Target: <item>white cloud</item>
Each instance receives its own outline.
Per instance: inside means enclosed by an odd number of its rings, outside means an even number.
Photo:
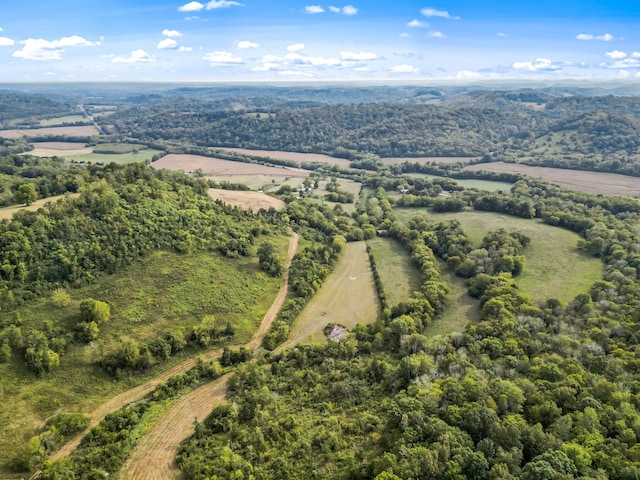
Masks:
[[[343,62],[337,58],[329,57],[330,58],[322,57],[318,57],[306,56],[296,53],[287,53],[284,58],[285,61],[291,64],[297,65],[320,66],[342,66]]]
[[[374,60],[379,58],[378,54],[371,52],[360,52],[340,51],[341,59],[349,61],[357,61]]]
[[[242,58],[234,55],[233,53],[224,51],[215,51],[212,53],[208,53],[203,56],[203,59],[209,62],[212,66],[235,65],[242,64],[243,62]]]
[[[286,70],[278,72],[278,75],[282,76],[297,77],[313,77],[312,73],[307,72],[292,70]]]
[[[503,32],[498,32],[496,35],[500,37],[504,37],[507,35]]]
[[[5,46],[11,46],[15,44],[15,42],[14,40],[7,37],[0,37],[0,47]]]
[[[640,68],[640,61],[637,56],[636,58],[629,58],[619,59],[615,61],[611,62],[603,62],[599,65],[605,68],[620,69],[624,69],[628,68],[635,69]]]
[[[202,3],[196,1],[192,1],[186,4],[185,4],[178,8],[178,11],[185,12],[191,12],[203,10],[204,6]]]
[[[615,60],[622,59],[627,57],[627,55],[624,51],[614,50],[610,52],[604,52],[606,53],[604,55],[608,58]]]
[[[304,11],[305,9],[305,13],[310,14],[317,14],[322,13],[324,12],[324,8],[322,6],[318,5],[312,5],[308,6],[305,6]]]
[[[429,25],[427,22],[423,22],[416,19],[413,20],[407,23],[407,26],[410,27],[429,27]]]
[[[441,18],[458,20],[461,18],[457,16],[451,16],[448,11],[443,11],[432,8],[423,8],[422,10],[421,8],[421,13],[426,17],[439,17]]]
[[[206,4],[205,9],[210,10],[222,8],[228,8],[232,6],[244,6],[244,5],[235,1],[227,0],[211,0]]]
[[[166,38],[158,42],[158,43],[156,47],[159,49],[175,49],[178,47],[177,43],[174,39],[170,38]]]
[[[1,26],[0,28],[0,32],[4,31],[4,30]]]
[[[477,72],[465,70],[466,71],[459,71],[456,75],[456,79],[475,79],[480,78],[483,76]]]
[[[608,42],[614,40],[614,38],[612,34],[606,33],[602,35],[597,35],[591,34],[581,33],[577,35],[576,34],[576,39],[585,41],[594,40],[603,41]]]
[[[399,36],[404,38],[409,37],[410,37],[410,34],[409,34],[405,32],[404,32],[399,35]]]
[[[444,33],[437,31],[432,31],[434,32],[429,32],[427,35],[432,38],[438,38],[442,39],[449,38]]]
[[[397,65],[390,68],[389,71],[391,73],[416,73],[420,70],[418,68],[412,65],[408,64],[400,64],[402,65]]]
[[[156,61],[154,57],[146,52],[142,49],[137,49],[139,50],[132,51],[128,57],[115,57],[112,59],[112,63],[121,63],[125,64],[136,63],[152,63]]]
[[[341,12],[341,8],[333,6],[329,6],[329,10],[334,13],[339,13]]]
[[[357,72],[368,72],[372,70],[368,67],[355,67],[353,70]]]
[[[289,45],[285,48],[290,52],[296,52],[304,49],[305,48],[305,44],[303,43],[298,43],[296,44]]]
[[[261,65],[259,65],[252,68],[252,71],[260,72],[273,71],[281,70],[282,68],[281,64],[275,63],[264,63]]]
[[[180,46],[178,50],[180,52],[191,52],[193,50],[192,47],[184,46]]]
[[[549,59],[539,58],[532,62],[528,61],[524,62],[516,62],[511,66],[517,70],[524,70],[533,72],[538,71],[556,71],[562,69],[562,66],[558,64],[553,62]]]
[[[258,43],[253,42],[245,40],[243,41],[238,42],[237,47],[237,48],[242,49],[246,49],[257,48],[261,45]]]
[[[176,30],[163,29],[162,34],[168,37],[173,38],[178,38],[183,36],[183,34]]]
[[[68,37],[63,37],[58,40],[49,41],[42,39],[30,39],[20,42],[24,48],[13,53],[13,57],[34,60],[46,61],[47,60],[61,60],[61,54],[65,52],[65,47],[77,47],[94,46],[99,44],[87,40],[82,37],[75,35]]]
[[[355,15],[358,13],[358,9],[352,5],[347,5],[343,7],[342,8],[334,6],[329,6],[329,10],[334,13],[348,15]]]

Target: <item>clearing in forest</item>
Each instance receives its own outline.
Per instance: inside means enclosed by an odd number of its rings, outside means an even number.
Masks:
[[[475,188],[481,190],[492,192],[499,192],[497,191],[509,192],[513,184],[506,182],[477,179],[461,179],[439,176],[429,174],[411,173],[406,175],[413,178],[426,178],[430,180],[442,180],[453,181],[467,189]]]
[[[44,198],[37,200],[28,206],[23,204],[19,205],[14,205],[7,207],[0,208],[0,219],[11,219],[15,213],[22,210],[31,211],[36,211],[47,203],[50,202],[54,203],[58,200],[65,197],[66,194],[72,197],[76,197],[79,196],[79,193],[67,193],[60,195]]]
[[[541,179],[568,189],[595,194],[601,194],[605,196],[630,196],[637,197],[640,193],[640,178],[617,174],[598,172],[564,169],[548,167],[533,166],[521,164],[499,162],[478,164],[465,167],[465,170],[476,171],[481,170],[522,174]]]
[[[293,325],[288,340],[279,349],[294,345],[301,342],[321,342],[325,340],[323,329],[329,323],[340,324],[351,330],[357,323],[373,323],[380,318],[380,306],[370,265],[364,241],[347,243],[334,270],[298,317]]]
[[[200,169],[204,175],[224,175],[228,176],[239,175],[250,175],[257,174],[287,176],[295,176],[304,177],[309,175],[308,171],[292,169],[281,167],[274,167],[258,164],[232,161],[198,155],[184,154],[169,154],[152,163],[151,166],[156,169],[181,170],[185,172],[194,172]]]
[[[309,163],[325,163],[331,165],[341,166],[346,168],[350,166],[350,161],[346,159],[328,156],[329,155],[310,153],[304,153],[284,151],[256,150],[242,148],[222,147],[217,147],[222,150],[239,153],[245,155],[250,155],[274,159],[275,160],[281,160],[297,162],[302,165]]]
[[[523,272],[515,278],[519,286],[525,292],[535,301],[544,301],[550,298],[556,298],[567,303],[579,294],[588,291],[594,282],[600,279],[603,265],[601,261],[579,250],[577,246],[580,235],[565,229],[545,224],[539,219],[526,219],[493,212],[465,211],[461,212],[439,214],[429,213],[429,221],[438,222],[449,219],[458,219],[475,249],[479,247],[483,238],[489,231],[501,228],[522,233],[530,238],[531,242],[524,252],[526,262]],[[426,209],[396,209],[399,216],[406,222],[418,213],[427,213]]]
[[[256,213],[261,209],[267,210],[272,207],[277,210],[282,209],[285,205],[283,201],[261,192],[232,190],[216,189],[210,188],[207,195],[216,200],[220,200],[227,204],[240,207],[244,209],[249,209]]]

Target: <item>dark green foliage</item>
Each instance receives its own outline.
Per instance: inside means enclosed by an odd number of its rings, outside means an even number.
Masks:
[[[32,204],[37,198],[37,193],[35,187],[33,183],[25,183],[20,185],[14,195],[16,202],[20,204],[24,204],[28,206]]]
[[[87,298],[80,301],[80,315],[81,321],[86,323],[93,322],[97,323],[99,325],[108,321],[110,317],[110,309],[108,304],[104,302],[90,298]]]
[[[259,261],[260,268],[270,275],[276,277],[282,274],[284,267],[282,261],[276,256],[275,248],[272,243],[263,242],[258,248],[257,252]]]

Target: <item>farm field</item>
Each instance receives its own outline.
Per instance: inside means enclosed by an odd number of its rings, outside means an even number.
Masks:
[[[79,115],[70,115],[41,120],[39,121],[40,126],[45,127],[59,126],[66,123],[89,122],[89,119],[82,115],[78,114]]]
[[[106,301],[111,307],[111,320],[102,326],[98,341],[85,346],[72,345],[61,359],[61,367],[34,382],[35,375],[25,367],[21,358],[12,358],[9,363],[0,364],[0,400],[4,405],[0,415],[0,472],[6,469],[6,462],[19,447],[26,445],[35,428],[47,417],[59,409],[69,412],[80,411],[89,412],[111,398],[184,359],[178,355],[167,363],[147,371],[144,375],[126,376],[116,383],[95,364],[103,354],[119,343],[122,335],[142,341],[155,338],[168,327],[184,329],[185,334],[206,315],[214,315],[218,326],[231,322],[237,332],[233,342],[248,342],[278,292],[280,281],[262,273],[252,259],[230,260],[221,256],[209,254],[180,255],[166,252],[156,252],[144,262],[115,275],[106,276],[90,286],[69,292],[74,302],[69,307],[55,308],[47,297],[18,310],[23,321],[22,329],[41,328],[44,319],[53,321],[56,325],[70,326],[76,322],[79,299],[90,297]],[[287,246],[287,236],[271,238],[283,256]]]
[[[218,147],[219,149],[238,153],[246,155],[252,155],[280,160],[284,160],[297,162],[302,165],[315,162],[345,167],[349,167],[350,162],[349,160],[330,156],[322,154],[308,153],[303,153],[283,151],[255,150],[242,148],[222,147]]]
[[[358,199],[358,198],[362,184],[351,180],[339,178],[338,182],[340,189],[348,192],[354,194],[354,203],[345,203],[331,202],[324,199],[325,195],[329,193],[326,189],[326,187],[329,182],[328,180],[322,180],[318,182],[318,188],[313,190],[312,191],[312,196],[320,199],[331,208],[334,208],[337,204],[341,205],[345,212],[352,213],[355,211],[355,203]]]
[[[151,162],[152,157],[156,154],[162,153],[160,150],[150,149],[145,149],[137,152],[125,153],[120,154],[116,153],[109,154],[105,153],[61,154],[59,156],[70,162],[85,163],[100,164],[119,163],[117,164],[138,163],[144,163]]]
[[[240,207],[244,209],[250,209],[256,212],[262,209],[268,210],[271,206],[277,210],[283,209],[284,202],[281,200],[261,192],[249,191],[243,191],[216,189],[210,188],[207,193],[211,198],[222,201],[230,205]]]
[[[292,327],[288,340],[280,346],[278,350],[303,342],[321,342],[325,340],[323,329],[328,323],[340,324],[351,330],[357,323],[372,323],[378,320],[380,316],[380,308],[373,277],[366,250],[366,245],[364,241],[348,242],[334,270],[298,317]]]
[[[577,249],[578,235],[567,230],[545,224],[538,220],[520,218],[491,212],[465,211],[455,213],[429,214],[430,221],[437,222],[454,218],[460,221],[473,246],[478,247],[486,233],[501,227],[524,234],[531,239],[531,243],[525,250],[526,263],[523,272],[516,279],[521,289],[532,297],[533,301],[544,301],[549,298],[556,298],[567,303],[579,294],[588,291],[593,283],[600,278],[602,271],[602,262]],[[418,213],[427,213],[426,209],[411,209],[397,209],[398,216],[405,222]]]
[[[85,136],[91,136],[98,135],[99,133],[95,126],[69,126],[65,127],[47,127],[34,129],[12,130],[0,130],[0,138],[10,138],[31,137],[47,135]]]
[[[299,190],[305,177],[294,177],[275,175],[256,174],[254,175],[208,175],[207,178],[217,182],[227,182],[238,183],[246,185],[253,191],[261,190],[265,192],[276,192],[281,186],[286,185]]]
[[[481,170],[524,174],[544,180],[569,189],[595,194],[601,194],[607,196],[613,196],[624,195],[636,197],[640,194],[640,178],[617,174],[564,169],[498,162],[472,165],[464,168],[468,170],[475,171]]]
[[[78,155],[89,154],[93,152],[93,147],[87,146],[83,143],[77,142],[33,142],[34,149],[31,151],[25,153],[25,154],[43,157],[54,157],[52,156],[64,157],[68,155]]]
[[[169,154],[152,163],[153,168],[158,169],[181,170],[187,172],[193,172],[200,169],[205,175],[223,175],[227,176],[242,175],[263,175],[284,176],[305,177],[309,175],[308,171],[288,169],[276,167],[271,167],[263,165],[232,161],[202,156],[185,154]],[[234,181],[233,178],[228,178],[228,181]]]
[[[385,165],[390,165],[401,164],[405,162],[423,164],[429,164],[433,163],[440,164],[467,163],[477,159],[477,157],[418,157],[414,158],[402,157],[386,157],[381,159]]]
[[[34,202],[29,206],[23,205],[13,205],[8,207],[0,208],[0,219],[8,219],[12,218],[15,213],[22,210],[35,211],[42,207],[49,202],[54,202],[68,194],[73,197],[80,195],[77,193],[68,193],[66,194],[60,195],[39,199]]]
[[[445,179],[454,181],[465,188],[474,188],[481,190],[492,192],[502,191],[506,192],[510,191],[512,184],[505,182],[484,180],[480,179],[459,179],[419,173],[412,173],[406,175],[413,178],[443,179]]]
[[[377,237],[367,241],[367,245],[371,248],[375,263],[382,282],[388,305],[392,307],[404,301],[408,300],[412,293],[420,289],[422,282],[421,274],[412,262],[408,253],[396,239],[384,237]]]

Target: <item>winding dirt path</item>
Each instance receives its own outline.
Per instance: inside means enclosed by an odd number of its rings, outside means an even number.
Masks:
[[[187,433],[176,442],[174,450],[168,450],[167,446],[161,445],[157,447],[164,456],[170,456],[169,468],[175,457],[175,452],[180,441],[192,434],[194,430],[193,421],[196,417],[203,419],[210,413],[213,400],[219,395],[224,398],[227,375],[200,387],[181,398],[161,417],[156,425],[144,438],[134,452],[134,456],[142,449],[146,449],[147,442],[153,442],[158,436],[171,438],[180,436],[183,431]],[[49,460],[52,461],[71,454],[77,447],[90,428],[100,423],[106,415],[115,411],[151,392],[160,384],[177,374],[183,373],[195,366],[198,356],[207,359],[213,359],[219,357],[222,353],[222,349],[216,349],[185,361],[175,366],[143,384],[126,391],[104,403],[92,413],[89,428],[76,437],[50,456]],[[289,267],[298,245],[298,234],[292,232],[283,276],[284,280],[277,295],[251,340],[245,346],[253,349],[259,346],[262,340],[283,304],[288,290],[288,275]],[[166,422],[177,421],[176,427],[182,430],[174,430],[170,426],[171,435],[163,435],[159,429],[166,428]],[[172,478],[171,474],[161,473],[157,477],[153,471],[145,471],[149,476],[136,478]],[[201,403],[208,410],[204,413],[194,410]],[[135,478],[125,474],[120,474],[120,478]],[[184,418],[189,418],[185,425],[191,429],[185,429],[184,422]],[[136,465],[129,461],[127,465],[131,464],[135,470]],[[243,345],[237,345],[230,348],[239,348]]]

